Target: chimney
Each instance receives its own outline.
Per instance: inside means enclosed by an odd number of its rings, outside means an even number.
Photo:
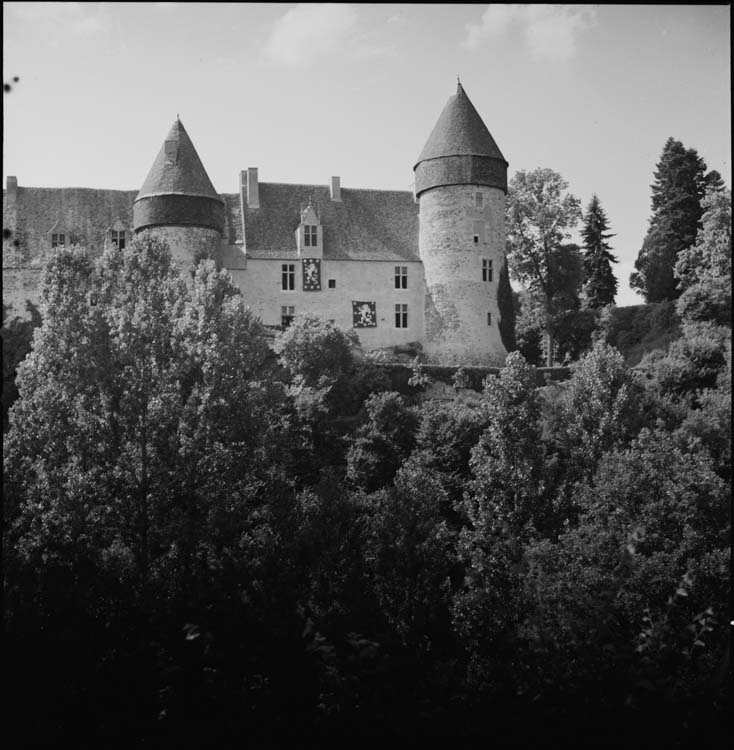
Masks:
[[[330,186],[331,200],[337,202],[341,202],[340,176],[332,176]]]
[[[18,184],[16,176],[7,176],[7,201],[8,205],[14,205],[16,201],[17,195],[17,186]]]
[[[249,208],[259,208],[259,195],[258,172],[258,168],[249,167],[247,171],[247,204]]]

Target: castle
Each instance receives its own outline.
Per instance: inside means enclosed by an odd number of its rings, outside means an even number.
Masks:
[[[230,273],[254,313],[268,326],[287,326],[296,314],[313,313],[346,329],[354,328],[365,350],[421,344],[427,361],[442,364],[502,365],[506,353],[499,327],[498,282],[505,260],[504,219],[508,163],[459,82],[456,93],[449,98],[414,166],[415,192],[348,189],[334,176],[327,186],[260,183],[257,168],[242,170],[238,194],[217,194],[181,121],[176,119],[140,191],[18,187],[17,177],[8,177],[4,197],[3,302],[22,315],[26,300],[38,301],[42,265],[56,247],[79,243],[95,254],[114,244],[120,248],[140,233],[151,233],[167,241],[176,262],[185,268],[204,256],[212,258]]]

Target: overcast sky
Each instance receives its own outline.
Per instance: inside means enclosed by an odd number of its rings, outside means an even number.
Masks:
[[[4,81],[13,87],[4,100],[3,184],[8,174],[16,175],[20,186],[139,189],[175,117],[179,114],[218,192],[236,193],[240,170],[258,166],[261,181],[326,184],[331,175],[340,175],[343,187],[412,190],[414,162],[449,96],[455,92],[457,76],[510,164],[509,173],[544,166],[560,172],[584,207],[597,192],[616,236],[610,241],[621,262],[614,268],[620,281],[619,305],[641,303],[627,282],[647,227],[653,171],[669,135],[693,148],[731,184],[730,13],[729,6],[570,6],[362,4],[18,3],[4,3]]]

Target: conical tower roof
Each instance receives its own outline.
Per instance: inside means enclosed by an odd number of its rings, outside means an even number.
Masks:
[[[139,199],[146,196],[168,194],[196,195],[219,199],[193,144],[181,121],[177,117],[170,130],[149,172],[137,197]]]
[[[221,233],[224,227],[224,204],[216,192],[189,136],[178,116],[170,130],[134,202],[133,209],[133,222],[135,231],[154,226],[197,226],[215,229]]]
[[[467,95],[461,83],[457,83],[457,91],[447,102],[427,140],[414,168],[416,172],[416,189],[418,193],[430,187],[448,184],[484,184],[506,189],[506,176],[507,162],[481,117]]]

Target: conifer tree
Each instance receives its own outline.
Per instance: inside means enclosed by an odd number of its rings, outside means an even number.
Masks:
[[[649,228],[635,264],[635,269],[630,278],[630,285],[644,295],[647,303],[677,298],[680,294],[673,271],[679,253],[695,242],[702,215],[701,201],[708,186],[721,187],[721,178],[714,170],[706,175],[706,165],[695,149],[685,149],[682,143],[670,137],[666,143],[654,174],[656,180],[652,186],[652,215]]]
[[[587,209],[582,230],[583,244],[583,256],[585,276],[584,290],[586,299],[586,306],[590,308],[597,308],[613,303],[618,287],[618,282],[613,272],[611,264],[617,262],[617,258],[610,252],[611,248],[606,241],[615,235],[608,232],[608,221],[597,195],[594,193]]]

